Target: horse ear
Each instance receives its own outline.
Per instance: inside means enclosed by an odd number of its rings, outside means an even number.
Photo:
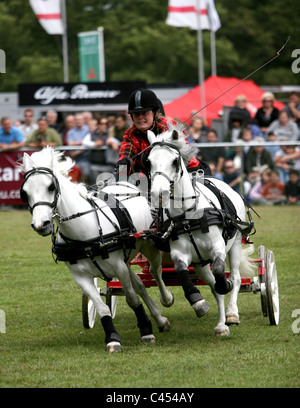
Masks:
[[[179,137],[178,131],[174,130],[173,129],[172,136],[173,141],[174,140],[178,140],[178,135]]]
[[[152,131],[148,130],[147,132],[147,136],[150,144],[151,145],[155,142],[156,138],[156,136]]]
[[[22,162],[22,166],[25,171],[30,168],[33,167],[33,164],[30,156],[26,153],[24,153]]]

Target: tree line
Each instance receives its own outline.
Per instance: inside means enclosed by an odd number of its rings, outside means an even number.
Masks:
[[[148,83],[198,83],[198,66],[197,33],[192,29],[171,27],[166,24],[168,0],[66,0],[69,55],[70,82],[79,82],[78,41],[77,36],[78,32],[95,30],[100,26],[104,27],[106,81],[144,80]],[[256,73],[252,79],[259,85],[289,85],[300,84],[300,74],[297,69],[300,65],[295,57],[300,56],[300,28],[297,20],[300,14],[300,2],[295,0],[214,0],[222,26],[216,33],[217,75],[221,76],[242,78],[275,55],[290,34],[291,39],[281,55],[269,66]],[[0,74],[0,92],[15,92],[19,83],[30,82],[63,82],[62,40],[60,35],[48,35],[40,25],[30,6],[29,1],[20,0],[0,1],[0,49],[4,50],[6,57],[6,74]],[[205,78],[211,74],[210,56],[210,33],[204,30],[203,39]]]

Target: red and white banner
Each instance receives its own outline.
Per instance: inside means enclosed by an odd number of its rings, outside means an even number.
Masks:
[[[214,0],[169,0],[168,7],[168,14],[166,22],[169,25],[177,27],[189,27],[195,30],[201,29],[202,30],[206,30],[217,31],[221,26],[220,20],[214,4]],[[198,15],[201,17],[198,20]]]
[[[64,29],[61,12],[60,0],[29,0],[30,4],[40,23],[47,33],[52,35],[57,34],[61,35],[64,34]]]

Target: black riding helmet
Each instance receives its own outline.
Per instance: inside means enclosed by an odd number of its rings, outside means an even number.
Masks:
[[[139,90],[133,92],[130,96],[129,98],[128,111],[129,114],[141,112],[145,112],[151,110],[155,113],[159,108],[159,102],[154,92],[148,89],[137,89]]]

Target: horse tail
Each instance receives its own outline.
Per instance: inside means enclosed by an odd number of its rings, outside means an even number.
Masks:
[[[249,245],[243,245],[243,246],[241,250],[240,269],[239,267],[241,277],[250,277],[254,275],[257,269],[256,263],[252,262],[252,258],[250,257],[254,252],[254,246],[255,245],[251,244]]]

